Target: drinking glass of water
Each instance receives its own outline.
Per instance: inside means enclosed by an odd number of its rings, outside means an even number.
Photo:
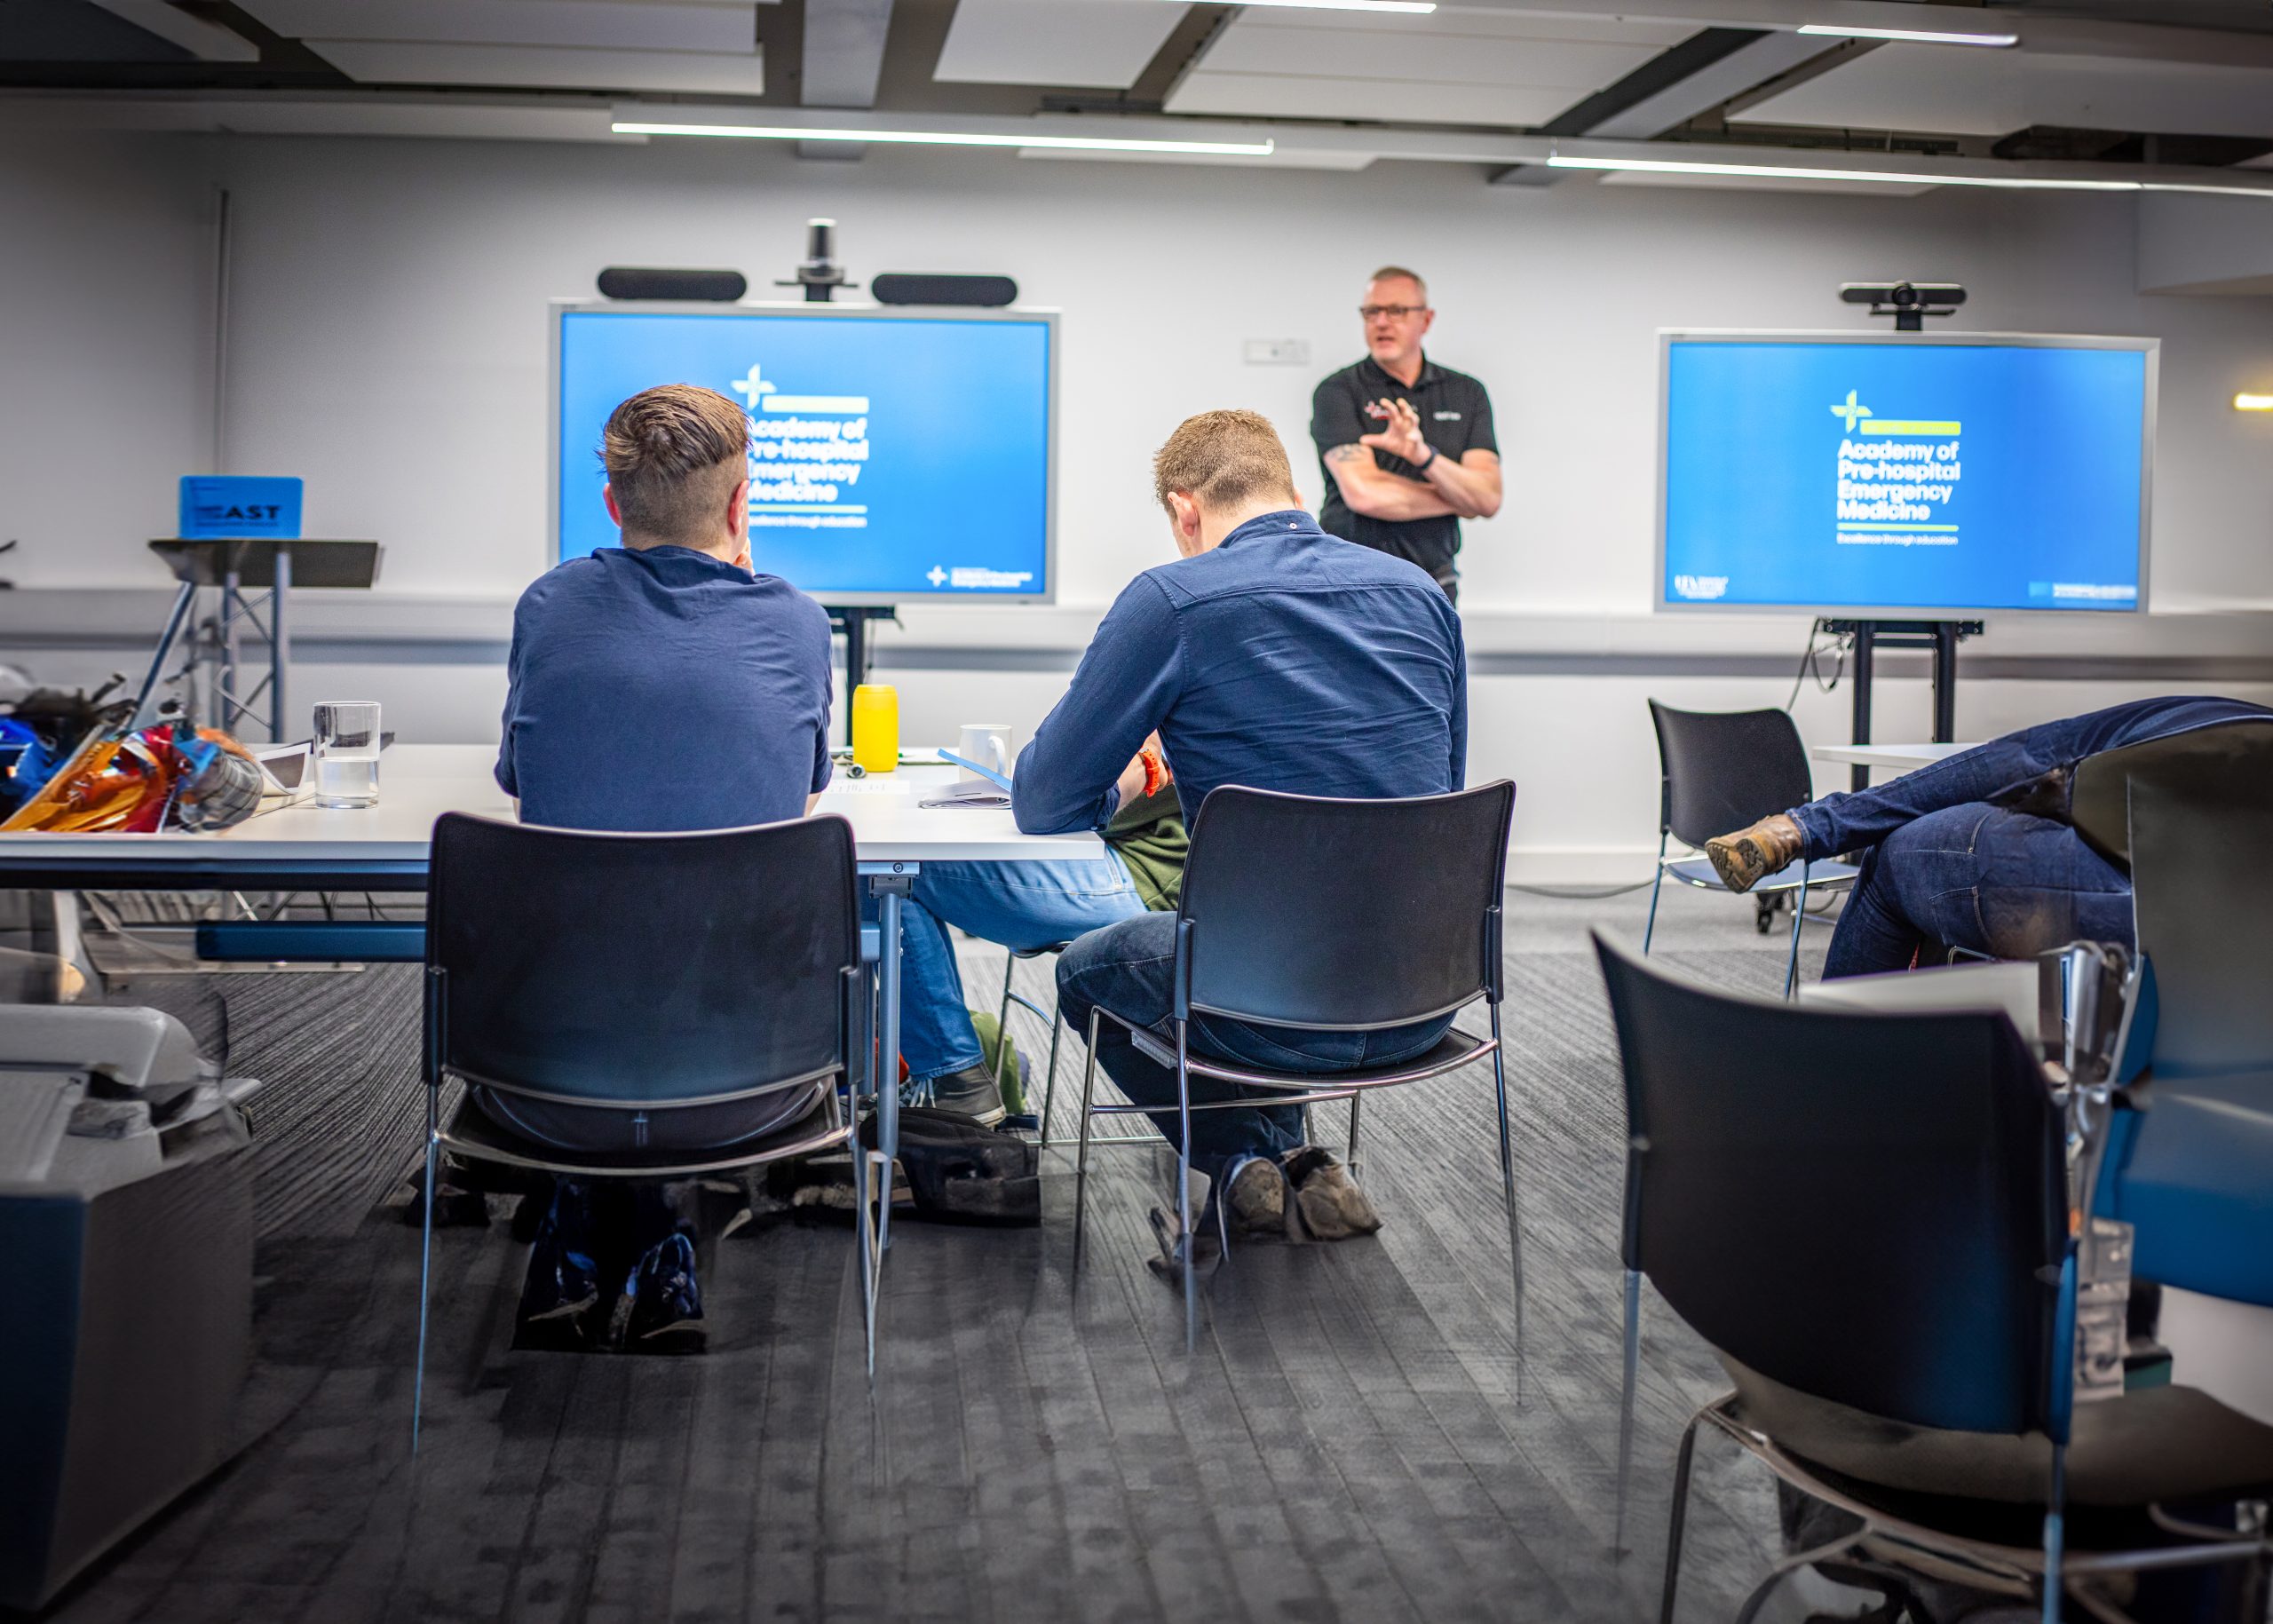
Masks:
[[[375,804],[378,797],[378,776],[381,749],[380,705],[376,701],[332,701],[314,706],[314,805],[324,808],[360,808]]]

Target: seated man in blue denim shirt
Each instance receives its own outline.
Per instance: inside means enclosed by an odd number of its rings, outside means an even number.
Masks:
[[[744,827],[804,816],[831,774],[827,737],[833,684],[827,612],[780,578],[753,572],[748,541],[748,417],[733,400],[689,384],[647,390],[618,406],[604,430],[605,500],[625,543],[559,564],[527,589],[516,608],[497,781],[519,800],[522,821],[592,831],[663,831]],[[638,1187],[630,1214],[595,1215],[592,1202],[622,1200],[621,1188],[564,1184],[531,1266],[535,1317],[594,1327],[628,1311],[632,1336],[659,1336],[690,1327],[701,1318],[688,1240],[653,1185]],[[753,1101],[693,1107],[648,1117],[645,1144],[658,1149],[711,1149],[770,1133],[812,1107],[818,1096],[793,1091]],[[634,1145],[633,1113],[476,1091],[482,1110],[525,1135],[565,1150],[625,1150]],[[593,1257],[627,1237],[640,1262],[618,1305],[600,1305]]]
[[[1387,798],[1446,793],[1464,787],[1466,742],[1465,655],[1458,615],[1429,574],[1411,563],[1327,535],[1300,504],[1284,448],[1268,420],[1248,411],[1214,411],[1184,422],[1155,457],[1155,486],[1181,558],[1139,574],[1105,615],[1065,694],[1018,759],[1012,806],[1019,828],[1033,834],[1103,828],[1144,780],[1139,749],[1155,733],[1189,812],[1224,783],[1320,796]],[[1247,1227],[1295,1226],[1287,1215],[1290,1183],[1301,1226],[1314,1239],[1334,1239],[1379,1227],[1369,1203],[1324,1150],[1302,1145],[1299,1106],[1203,1112],[1193,1119],[1192,1161],[1228,1191],[1232,1211]],[[1175,915],[1153,910],[1081,937],[1058,961],[1060,1005],[1070,1026],[1084,1032],[1093,1005],[1166,1032]],[[1227,1058],[1322,1073],[1396,1061],[1434,1046],[1448,1019],[1364,1034],[1253,1028],[1201,1016],[1192,1024],[1194,1047]],[[1141,1057],[1120,1026],[1101,1026],[1097,1060],[1172,1139],[1179,1131],[1175,1073]],[[1227,1097],[1195,1078],[1194,1099]]]

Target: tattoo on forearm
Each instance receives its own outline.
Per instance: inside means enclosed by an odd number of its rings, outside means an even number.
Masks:
[[[1354,444],[1343,444],[1330,448],[1325,455],[1325,459],[1328,463],[1338,464],[1358,460],[1365,449]]]

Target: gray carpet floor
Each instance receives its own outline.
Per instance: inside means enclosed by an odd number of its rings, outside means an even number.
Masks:
[[[1144,1148],[1100,1157],[1081,1275],[1070,1272],[1071,1161],[1049,1152],[1042,1227],[1004,1232],[899,1224],[885,1273],[875,1380],[866,1379],[850,1230],[789,1218],[752,1224],[719,1243],[706,1277],[711,1350],[679,1359],[515,1352],[507,1344],[526,1254],[503,1224],[438,1233],[425,1438],[408,1452],[418,1239],[393,1206],[417,1145],[416,972],[209,978],[164,994],[268,1088],[258,1104],[259,1349],[241,1455],[73,1588],[52,1616],[71,1620],[560,1619],[1626,1620],[1654,1613],[1674,1444],[1689,1412],[1723,1386],[1709,1355],[1659,1304],[1647,1317],[1628,1556],[1613,1561],[1622,1114],[1612,1035],[1584,931],[1596,922],[1639,937],[1644,896],[1588,902],[1511,896],[1508,1022],[1528,1289],[1520,1388],[1488,1069],[1377,1097],[1365,1111],[1363,1178],[1388,1220],[1379,1237],[1335,1246],[1240,1245],[1209,1287],[1199,1351],[1185,1353],[1178,1299],[1145,1269],[1148,1210],[1170,1164]],[[1757,1469],[1701,1450],[1682,1616],[1725,1618],[1779,1549],[1773,1491]],[[1756,937],[1742,904],[1686,893],[1667,898],[1657,947],[1668,963],[1734,986],[1780,988],[1783,940]],[[971,1002],[993,1007],[1002,955],[965,947]],[[1080,1050],[1067,1043],[1057,1126],[1070,1131]],[[1048,1033],[1021,1012],[1013,1036],[1038,1066]],[[1045,964],[1018,967],[1026,991],[1047,991]],[[1808,1609],[1789,1599],[1762,1616],[1795,1620]],[[1809,927],[1810,971],[1829,932]]]

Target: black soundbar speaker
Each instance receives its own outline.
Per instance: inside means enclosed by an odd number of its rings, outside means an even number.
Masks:
[[[1014,280],[1007,276],[907,273],[883,273],[871,279],[870,294],[878,303],[887,305],[1002,307],[1015,303],[1019,290]]]
[[[610,266],[600,272],[598,281],[598,291],[606,297],[617,300],[660,300],[733,302],[742,298],[748,286],[744,276],[737,271],[649,267]]]

